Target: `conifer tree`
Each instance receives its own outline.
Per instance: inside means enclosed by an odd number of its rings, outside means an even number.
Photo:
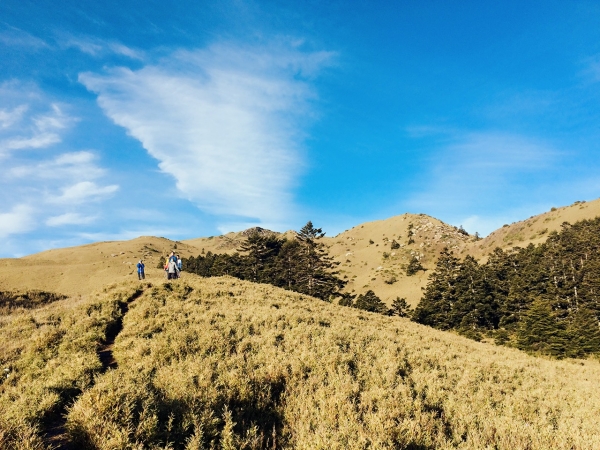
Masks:
[[[390,311],[392,315],[396,315],[400,317],[410,317],[413,311],[410,306],[407,302],[405,298],[396,297],[396,299],[392,303]]]
[[[556,320],[549,306],[544,302],[537,298],[532,304],[530,309],[524,316],[517,333],[517,348],[524,350],[530,350],[553,356],[560,357],[565,354],[566,335],[563,328]]]
[[[567,346],[567,356],[572,357],[583,357],[590,354],[596,353],[600,353],[600,328],[598,319],[592,311],[581,307],[579,310],[575,312],[567,328],[568,343]]]
[[[283,244],[283,240],[274,235],[273,233],[263,234],[254,229],[247,237],[247,239],[240,246],[239,251],[246,253],[249,260],[253,281],[269,281],[263,279],[260,273],[265,267],[266,262],[272,257],[276,255]]]
[[[441,253],[436,265],[436,269],[429,277],[429,282],[426,288],[423,296],[416,308],[413,315],[413,320],[420,323],[442,329],[450,329],[452,325],[450,318],[452,310],[456,301],[455,290],[455,286],[456,278],[459,266],[459,261],[448,248],[444,248]]]
[[[297,291],[326,300],[339,291],[346,284],[343,280],[337,277],[338,272],[334,270],[336,265],[331,257],[327,254],[326,247],[320,240],[325,234],[321,228],[315,228],[310,220],[300,231],[296,233],[296,237],[300,245],[300,249],[298,253],[297,270]]]
[[[406,269],[406,272],[407,276],[411,276],[416,274],[417,272],[421,270],[425,270],[417,257],[413,255],[410,260],[408,265]]]
[[[296,290],[298,283],[299,276],[298,273],[298,261],[300,253],[300,246],[299,241],[294,239],[295,240],[285,240],[278,254],[275,262],[275,266],[278,278],[276,285],[283,287],[289,290]]]
[[[368,290],[365,294],[361,294],[358,296],[354,305],[355,308],[371,312],[376,312],[381,314],[385,314],[389,311],[386,306],[376,294],[372,290]]]
[[[345,306],[350,307],[354,306],[354,301],[357,295],[353,295],[349,293],[341,293],[340,295],[340,299],[338,304],[341,306]]]

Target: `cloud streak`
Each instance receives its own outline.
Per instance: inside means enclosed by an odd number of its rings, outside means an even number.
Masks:
[[[119,186],[117,185],[100,186],[93,182],[89,181],[82,181],[70,186],[64,187],[60,196],[48,198],[50,202],[58,204],[71,205],[76,205],[91,201],[99,201],[109,197],[118,191]]]
[[[144,53],[140,51],[127,46],[117,41],[111,40],[107,40],[85,36],[76,37],[69,35],[60,35],[58,39],[58,45],[62,48],[74,48],[84,53],[94,57],[105,57],[111,55],[115,55],[124,56],[131,59],[140,60],[144,60]]]
[[[0,156],[2,160],[2,175],[0,179],[0,187],[6,195],[0,197],[0,237],[6,238],[12,235],[23,234],[34,230],[41,231],[45,227],[83,226],[91,223],[99,216],[98,203],[113,196],[120,187],[115,184],[102,183],[98,180],[106,175],[106,170],[98,165],[98,157],[93,151],[66,151],[59,145],[63,140],[64,134],[79,120],[64,112],[68,107],[49,100],[36,86],[15,82],[0,84],[0,137]]]
[[[15,205],[9,212],[0,212],[0,238],[7,238],[9,235],[26,233],[35,228],[35,218],[34,209],[27,204]]]
[[[15,108],[11,111],[7,109],[0,110],[0,122],[2,131],[9,136],[4,139],[0,140],[0,155],[8,153],[13,150],[20,150],[45,148],[61,142],[61,132],[76,120],[63,112],[58,104],[52,104],[50,111],[26,118],[24,113],[29,109],[25,104]],[[26,125],[21,123],[26,121]]]
[[[67,213],[57,216],[52,216],[46,220],[46,225],[53,227],[69,225],[83,225],[91,223],[96,219],[96,217],[90,216],[85,216],[78,213]]]
[[[224,44],[193,52],[177,52],[157,64],[135,71],[118,67],[104,74],[82,73],[78,80],[98,95],[98,102],[106,115],[141,142],[150,155],[158,160],[161,171],[173,176],[178,190],[201,209],[212,214],[274,223],[285,220],[293,208],[291,191],[302,164],[298,149],[303,138],[301,120],[311,115],[310,101],[316,96],[309,79],[331,58],[328,53],[304,53],[289,47],[245,48]]]
[[[540,175],[548,176],[549,171],[555,170],[557,162],[562,154],[547,143],[534,139],[508,133],[494,132],[482,132],[478,133],[466,133],[452,137],[452,142],[440,148],[430,161],[430,174],[420,177],[420,184],[424,187],[406,203],[410,208],[423,209],[434,215],[454,223],[460,222],[471,232],[477,231],[486,234],[523,213],[524,204],[538,204],[536,193],[526,187]],[[504,206],[501,211],[494,206],[510,204],[512,198],[520,210]],[[543,184],[540,180],[539,187],[543,190]],[[528,197],[528,201],[523,199],[524,195]]]
[[[106,172],[96,164],[97,157],[93,152],[87,151],[80,151],[61,154],[52,159],[42,161],[36,164],[18,165],[8,169],[6,175],[12,178],[43,179],[68,180],[80,179],[83,173],[88,180],[100,178]]]

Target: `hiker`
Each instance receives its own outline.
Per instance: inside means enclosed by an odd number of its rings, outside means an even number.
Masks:
[[[145,279],[145,269],[144,271],[145,266],[142,259],[141,261],[141,258],[137,264],[138,278],[140,280]]]
[[[173,279],[177,278],[177,264],[175,259],[175,261],[169,257],[169,261],[167,265],[167,279]]]
[[[179,279],[182,269],[182,261],[179,255],[177,255],[177,261],[178,277]]]

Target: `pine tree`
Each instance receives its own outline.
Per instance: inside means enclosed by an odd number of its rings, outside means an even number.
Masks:
[[[455,329],[462,333],[469,330],[475,333],[483,329],[502,329],[495,333],[498,342],[515,343],[521,348],[561,357],[600,354],[598,319],[600,315],[600,217],[571,224],[563,223],[560,232],[551,232],[545,243],[504,251],[497,249],[490,254],[486,264],[479,266],[473,258],[467,257],[459,264],[450,280],[444,277],[443,265],[448,263],[447,255],[442,255],[425,291],[424,295],[412,319],[441,329]]]
[[[480,328],[491,329],[497,328],[500,316],[498,311],[499,307],[494,299],[492,287],[487,280],[482,269],[473,257],[467,256],[460,264],[457,273],[454,286],[455,290],[455,303],[450,316],[450,322],[452,327],[457,327],[463,330],[472,330]]]
[[[419,323],[442,329],[450,329],[452,325],[450,317],[453,308],[456,301],[455,290],[455,283],[459,265],[459,261],[448,248],[444,248],[441,253],[436,265],[436,269],[429,277],[429,282],[425,290],[424,295],[415,309],[413,316],[413,320]]]
[[[407,276],[411,276],[416,274],[417,272],[421,270],[425,270],[417,257],[413,255],[406,269],[406,272]]]
[[[533,351],[557,357],[564,356],[566,348],[566,336],[563,327],[556,320],[549,306],[543,301],[536,299],[529,310],[524,316],[520,324],[517,334],[517,347],[520,349]]]
[[[392,303],[391,309],[390,311],[392,315],[396,315],[400,317],[410,317],[413,312],[410,306],[407,302],[405,298],[396,297],[396,298]]]
[[[340,299],[338,304],[341,306],[352,307],[354,306],[354,301],[357,295],[353,295],[349,293],[341,293],[340,295]]]
[[[358,296],[354,305],[355,308],[371,312],[376,312],[381,314],[385,314],[389,311],[386,306],[376,294],[372,290],[368,290],[365,294],[361,294]]]
[[[275,263],[275,269],[278,277],[276,285],[291,290],[296,290],[298,283],[298,263],[300,252],[300,244],[298,240],[285,240],[277,256]]]
[[[310,220],[300,231],[296,233],[296,237],[300,245],[300,249],[298,253],[297,270],[297,291],[326,300],[328,300],[341,289],[345,285],[345,281],[337,277],[338,272],[334,270],[336,263],[334,263],[333,258],[328,255],[325,246],[320,240],[325,234],[321,228],[315,228]]]
[[[567,356],[572,357],[583,357],[590,354],[596,353],[600,353],[600,329],[598,319],[592,311],[582,308],[574,313],[570,323],[567,328],[568,343],[567,348]]]
[[[267,261],[276,255],[283,244],[283,240],[271,233],[264,234],[254,230],[248,235],[246,240],[240,246],[239,251],[247,253],[247,257],[249,258],[252,276],[252,281],[270,281],[264,278],[260,272],[264,269]]]

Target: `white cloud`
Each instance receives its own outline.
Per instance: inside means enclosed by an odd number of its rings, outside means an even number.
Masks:
[[[177,52],[157,65],[147,66],[137,72],[123,68],[111,70],[105,75],[86,73],[80,75],[80,81],[90,90],[98,94],[98,104],[112,120],[141,142],[150,155],[158,160],[160,169],[175,178],[177,187],[185,196],[207,212],[222,215],[256,218],[262,221],[277,221],[289,214],[292,204],[291,189],[302,165],[299,155],[299,144],[302,138],[300,120],[311,112],[308,102],[315,95],[306,77],[311,76],[332,56],[326,53],[305,54],[290,48],[242,48],[230,45],[216,45],[205,50],[190,52]]]
[[[41,133],[34,136],[26,138],[15,138],[7,140],[0,144],[6,149],[10,150],[31,149],[45,148],[62,141],[59,135],[55,133]]]
[[[77,37],[69,35],[63,35],[59,37],[59,45],[63,48],[75,48],[82,52],[95,57],[101,57],[110,54],[124,56],[132,59],[141,60],[144,58],[144,53],[140,51],[127,46],[117,41],[109,41],[87,36],[81,36]]]
[[[427,212],[457,225],[461,223],[468,231],[486,234],[504,223],[509,219],[516,220],[519,212],[507,205],[512,203],[531,207],[539,203],[536,193],[543,188],[543,182],[537,179],[542,175],[547,176],[549,171],[554,170],[561,153],[545,142],[521,136],[505,133],[490,132],[488,133],[468,133],[455,137],[452,143],[443,147],[430,159],[431,167],[429,174],[420,176],[419,183],[421,187],[420,191],[405,203],[409,208]]]
[[[10,26],[6,26],[5,29],[0,32],[0,43],[12,47],[21,47],[30,48],[36,50],[42,48],[48,48],[49,46],[42,40],[20,29]]]
[[[18,205],[12,208],[11,212],[0,213],[0,238],[5,238],[10,235],[27,233],[36,227],[33,208],[25,204],[21,205]]]
[[[60,107],[56,103],[51,105],[52,112],[48,114],[38,115],[33,118],[33,122],[36,128],[40,132],[44,132],[64,129],[74,120],[63,113]]]
[[[46,225],[53,227],[68,225],[82,225],[91,223],[97,218],[92,216],[84,216],[78,213],[67,213],[60,215],[51,217],[46,220]]]
[[[0,115],[0,120],[2,124],[4,139],[0,140],[0,153],[6,153],[11,150],[35,149],[46,148],[58,143],[62,140],[60,132],[77,120],[69,116],[62,111],[59,105],[55,104],[51,104],[51,111],[39,114],[29,117],[25,125],[15,126],[18,122],[25,122],[23,115],[28,108],[26,105],[22,105],[10,112],[4,109]],[[1,121],[3,117],[7,117],[5,121]]]
[[[63,188],[61,196],[49,198],[49,201],[53,203],[70,205],[75,204],[80,204],[87,201],[97,201],[111,196],[119,190],[119,185],[99,186],[95,182],[87,181],[82,181],[70,186]]]
[[[43,161],[37,164],[32,164],[16,166],[8,170],[7,175],[15,178],[73,180],[80,180],[83,175],[88,180],[99,178],[106,172],[95,164],[97,158],[95,154],[89,151],[80,151],[61,154],[50,160]]]
[[[28,109],[27,105],[21,105],[10,110],[8,109],[0,109],[0,129],[5,129],[11,127],[15,124],[21,120],[24,114]]]

